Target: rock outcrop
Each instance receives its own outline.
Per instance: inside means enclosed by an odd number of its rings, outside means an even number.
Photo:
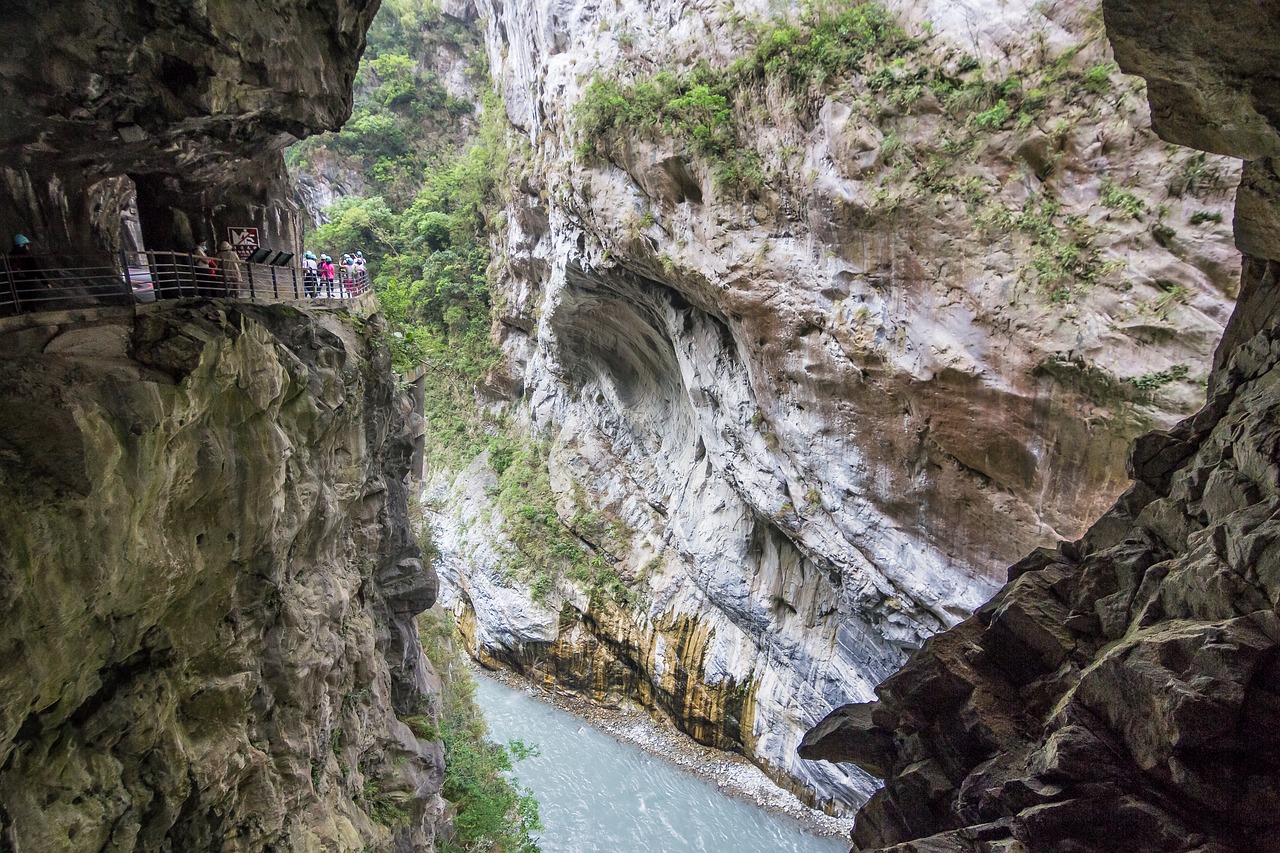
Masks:
[[[1012,2],[979,11],[951,3],[885,3],[906,34],[886,37],[840,84],[795,89],[762,71],[729,110],[746,163],[757,157],[762,178],[747,189],[671,122],[637,120],[585,139],[575,109],[595,78],[626,85],[690,71],[700,59],[721,70],[751,51],[759,34],[740,19],[772,13],[755,6],[479,4],[491,66],[511,120],[535,148],[505,210],[500,331],[509,362],[486,399],[543,446],[554,513],[629,593],[611,597],[562,576],[536,596],[508,514],[494,462],[484,458],[433,494],[445,556],[442,599],[457,611],[480,660],[507,663],[607,700],[627,693],[651,700],[699,738],[745,751],[777,776],[840,810],[874,790],[869,778],[794,756],[800,732],[837,706],[861,700],[930,635],[963,619],[994,591],[1006,565],[1036,546],[1078,536],[1124,490],[1123,451],[1133,437],[1193,412],[1239,280],[1226,212],[1234,165],[1171,151],[1149,131],[1141,83],[1117,74],[1089,4]]]
[[[1247,159],[1236,210],[1235,233],[1245,255],[1239,304],[1219,347],[1204,409],[1172,429],[1143,436],[1131,449],[1128,471],[1134,482],[1117,504],[1078,541],[1035,552],[1010,568],[1008,584],[969,620],[928,642],[903,669],[876,688],[880,701],[839,709],[811,731],[800,751],[809,757],[857,762],[886,784],[859,814],[853,836],[858,850],[979,851],[1269,851],[1280,846],[1277,759],[1280,568],[1280,442],[1275,412],[1280,411],[1280,302],[1275,295],[1277,252],[1271,243],[1280,196],[1272,179],[1280,101],[1271,73],[1280,52],[1273,17],[1258,10],[1225,16],[1215,3],[1166,3],[1154,18],[1142,4],[1106,0],[1107,27],[1123,68],[1148,77],[1154,125],[1169,140]]]
[[[7,319],[0,336],[0,557],[5,617],[0,636],[6,663],[0,675],[0,836],[9,850],[424,850],[443,823],[442,746],[418,739],[397,716],[433,717],[439,685],[421,653],[413,617],[435,600],[436,582],[408,527],[405,481],[412,445],[406,403],[394,386],[377,319],[230,303],[188,302]]]
[[[350,113],[353,81],[368,25],[378,6],[377,0],[332,0],[276,3],[251,7],[229,0],[200,3],[87,0],[51,5],[20,0],[5,10],[8,47],[0,61],[0,152],[4,154],[0,184],[0,234],[24,232],[48,253],[78,255],[116,250],[120,245],[119,211],[136,195],[147,248],[189,250],[197,237],[223,236],[225,226],[258,225],[265,245],[293,246],[298,225],[280,153],[285,146],[310,133],[339,127]]]

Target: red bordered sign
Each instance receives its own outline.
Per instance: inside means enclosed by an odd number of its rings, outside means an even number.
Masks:
[[[242,260],[246,260],[260,246],[258,229],[254,227],[228,227],[228,241],[233,249]]]

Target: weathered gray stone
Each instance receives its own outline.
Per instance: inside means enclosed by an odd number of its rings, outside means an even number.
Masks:
[[[884,776],[893,764],[895,752],[892,735],[874,726],[873,715],[877,702],[843,706],[830,714],[807,732],[798,749],[800,756],[808,760],[844,761],[856,763],[874,776]]]
[[[411,444],[375,319],[362,331],[340,315],[306,315],[290,309],[207,303],[165,306],[138,319],[128,314],[58,336],[42,355],[6,353],[0,371],[0,525],[5,613],[0,639],[7,655],[0,681],[0,832],[16,850],[206,850],[427,849],[444,818],[440,746],[415,740],[396,716],[429,713],[438,684],[422,656],[413,616],[434,600],[435,582],[409,532],[404,484]],[[95,354],[127,342],[178,380],[119,379]],[[394,828],[376,823],[377,806],[391,796],[405,805],[406,819]]]

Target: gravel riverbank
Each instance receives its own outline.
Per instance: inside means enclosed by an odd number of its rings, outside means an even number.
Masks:
[[[712,782],[724,792],[753,803],[760,808],[789,817],[799,822],[815,834],[830,837],[848,837],[852,826],[852,818],[836,818],[806,806],[795,796],[774,784],[765,773],[744,757],[703,746],[678,730],[668,722],[654,719],[644,710],[636,706],[609,708],[598,706],[575,695],[546,689],[508,671],[481,670],[484,675],[515,689],[522,690],[578,717],[620,741],[632,744],[646,753],[675,765],[685,771]]]

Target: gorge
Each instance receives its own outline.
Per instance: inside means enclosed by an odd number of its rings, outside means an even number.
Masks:
[[[818,7],[779,24],[767,8],[479,6],[445,10],[444,20],[485,22],[462,50],[438,44],[420,59],[452,98],[475,97],[467,52],[484,48],[501,102],[483,108],[514,125],[496,181],[494,299],[502,350],[499,364],[473,380],[481,403],[468,420],[452,407],[427,424],[432,443],[468,445],[460,458],[437,458],[426,500],[441,552],[442,593],[476,658],[609,703],[630,697],[666,712],[699,741],[746,752],[784,784],[837,812],[858,806],[875,784],[851,768],[797,759],[799,734],[842,703],[865,700],[925,637],[958,621],[992,593],[1005,567],[1037,545],[1077,536],[1124,488],[1123,457],[1130,438],[1193,411],[1239,282],[1226,221],[1236,167],[1227,160],[1169,149],[1149,131],[1141,83],[1115,73],[1094,6],[1007,6],[960,15],[905,4]],[[836,34],[850,47],[826,66],[794,45]],[[436,265],[399,261],[389,277],[439,288]],[[342,232],[385,255],[414,244],[411,230],[389,241],[357,228]]]
[[[7,610],[0,833],[5,849],[411,850],[461,846],[466,812],[449,798],[445,685],[424,653],[417,616],[440,598],[474,659],[605,704],[638,700],[705,744],[746,754],[781,784],[836,814],[861,809],[853,840],[863,850],[1111,850],[1119,833],[1138,851],[1273,849],[1276,445],[1274,441],[1276,19],[1266,10],[1175,0],[1158,11],[1127,1],[969,4],[915,0],[786,9],[765,4],[405,1],[323,0],[255,6],[86,0],[52,11],[22,1],[6,13],[22,37],[0,66],[3,228],[27,234],[57,263],[128,249],[120,218],[135,207],[147,248],[187,251],[197,239],[251,222],[274,247],[366,250],[382,312],[203,299],[0,318],[0,556]],[[424,367],[424,419],[411,413],[391,363]],[[418,438],[428,466],[421,488],[405,479]],[[425,560],[413,526],[431,528]]]

